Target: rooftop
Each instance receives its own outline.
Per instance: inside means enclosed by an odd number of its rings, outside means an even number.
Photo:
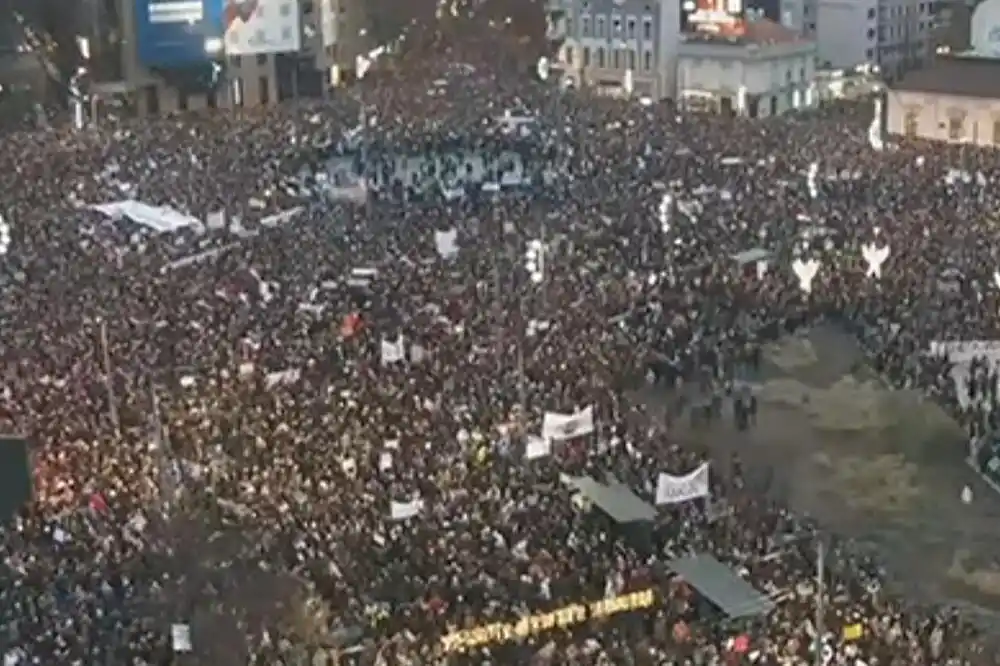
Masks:
[[[894,86],[891,90],[992,99],[1000,99],[1000,59],[973,57],[955,56],[951,57],[940,57],[931,67],[910,73]]]

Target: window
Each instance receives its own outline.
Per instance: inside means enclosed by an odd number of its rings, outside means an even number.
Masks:
[[[917,111],[913,110],[907,110],[904,117],[904,135],[911,138],[917,136],[919,129],[919,116]]]
[[[631,70],[635,70],[637,66],[637,54],[635,50],[630,49],[627,53],[628,53],[628,60],[627,67]]]
[[[188,93],[183,90],[179,90],[177,96],[177,103],[179,111],[187,111],[189,107]]]
[[[957,114],[951,116],[948,121],[948,138],[954,141],[962,139],[964,128],[964,119],[962,115],[955,113]]]
[[[606,37],[606,18],[603,16],[598,16],[596,20],[596,37],[601,38]]]
[[[644,52],[643,60],[644,58],[643,66],[644,70],[649,71],[653,69],[653,52],[648,50]]]
[[[612,49],[612,69],[621,69],[620,49]]]
[[[564,53],[564,59],[567,64],[572,66],[574,63],[574,51],[572,47],[566,47]]]
[[[867,49],[866,52],[866,59],[870,62],[874,60],[874,50],[872,49]]]
[[[876,33],[875,29],[869,29],[867,32],[867,36],[868,40],[872,40],[875,39]]]
[[[623,25],[621,17],[617,15],[613,15],[612,22],[613,36],[620,37],[623,29]]]
[[[567,35],[572,35],[574,26],[572,18],[565,18],[565,31]]]
[[[805,82],[806,80],[806,71],[804,67],[800,69],[799,75],[800,77],[800,81]]]
[[[281,39],[282,43],[287,44],[292,42],[293,38],[293,31],[291,27],[286,26],[281,29]]]
[[[279,15],[282,17],[288,17],[292,14],[291,5],[287,3],[283,3],[279,9]]]
[[[634,17],[629,17],[626,24],[627,28],[627,32],[626,33],[627,39],[632,40],[636,39],[636,27],[637,29],[636,20]]]
[[[874,20],[876,17],[876,12],[875,8],[869,8],[867,12],[867,18],[870,20]]]
[[[604,48],[600,47],[597,50],[597,68],[604,68],[606,65],[606,56]]]
[[[264,53],[256,55],[256,62],[259,67],[263,67],[267,65],[268,59],[268,55]],[[259,41],[262,42],[266,40],[266,35],[265,37],[264,31],[258,31],[258,34],[256,36]]]
[[[589,37],[591,34],[591,20],[590,16],[585,15],[581,17],[581,35],[584,37]]]
[[[259,98],[261,106],[266,106],[270,103],[269,86],[269,81],[267,76],[261,76],[258,83],[259,87]]]
[[[1000,119],[995,119],[993,123],[993,143],[996,145],[1000,145]]]
[[[591,53],[589,47],[584,47],[583,52],[583,66],[588,68],[591,64]]]
[[[647,17],[643,19],[643,39],[650,42],[653,38],[653,25],[652,18]]]

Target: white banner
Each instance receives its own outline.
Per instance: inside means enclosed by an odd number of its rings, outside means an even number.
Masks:
[[[541,438],[553,441],[562,441],[589,434],[594,431],[594,424],[593,407],[590,406],[573,414],[563,414],[551,412],[546,412],[543,417]]]
[[[656,505],[663,505],[680,503],[703,497],[708,497],[710,493],[709,484],[709,463],[705,462],[693,471],[684,476],[674,476],[663,472],[659,475],[656,493]]]
[[[390,508],[390,519],[395,520],[405,520],[416,516],[424,509],[424,504],[422,498],[419,498],[404,502],[391,501]]]
[[[297,0],[226,0],[224,14],[225,34],[225,48],[227,55],[251,55],[273,53],[298,52],[301,48],[300,8]]]
[[[174,652],[181,653],[191,652],[193,648],[191,637],[190,626],[187,624],[176,623],[171,625],[171,638],[172,648]]]
[[[383,364],[389,364],[406,361],[406,348],[402,336],[399,336],[396,341],[382,339],[381,344],[381,360]]]

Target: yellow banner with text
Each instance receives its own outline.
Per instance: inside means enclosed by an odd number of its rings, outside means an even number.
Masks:
[[[523,617],[515,622],[503,622],[486,624],[471,629],[452,632],[442,637],[441,641],[444,652],[450,652],[467,648],[507,642],[521,639],[553,629],[571,627],[592,619],[604,618],[631,611],[649,608],[655,604],[655,596],[653,588],[641,591],[581,604],[573,604],[551,612]]]

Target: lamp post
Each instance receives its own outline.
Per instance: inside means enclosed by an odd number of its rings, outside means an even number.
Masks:
[[[544,284],[546,277],[546,256],[548,248],[543,238],[528,240],[524,266],[527,272],[531,284],[539,286]],[[527,413],[527,389],[525,373],[525,362],[522,335],[527,335],[528,327],[525,323],[525,330],[519,334],[517,346],[518,364],[519,396],[523,415]],[[524,292],[522,292],[520,300],[521,317],[523,322],[527,315]]]
[[[84,97],[81,86],[83,79],[87,73],[87,68],[81,67],[70,77],[68,87],[71,98],[70,103],[72,107],[73,113],[74,128],[78,131],[83,129],[85,121],[84,104]]]

